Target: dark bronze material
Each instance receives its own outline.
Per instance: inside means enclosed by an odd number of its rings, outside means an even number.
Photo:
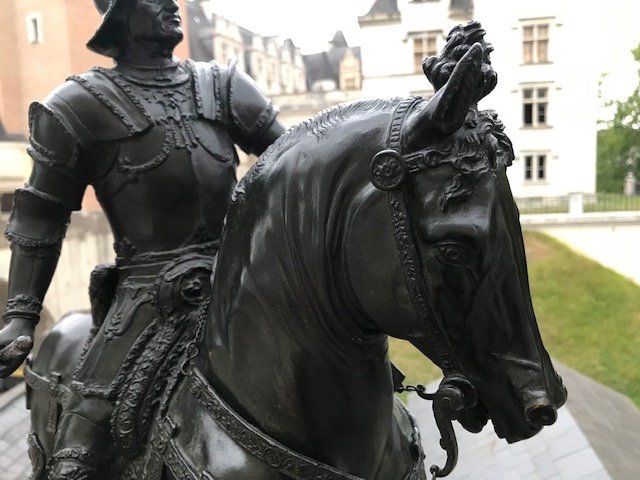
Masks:
[[[92,315],[70,314],[55,326],[26,370],[33,429],[30,443],[35,479],[297,479],[425,480],[424,455],[416,423],[392,391],[410,390],[431,401],[447,463],[430,469],[434,479],[452,472],[459,456],[452,420],[477,433],[491,417],[498,436],[512,442],[528,438],[553,421],[567,394],[541,342],[530,298],[519,218],[505,173],[515,155],[496,112],[478,110],[477,101],[494,89],[496,81],[482,27],[474,22],[454,28],[441,55],[424,61],[424,72],[437,90],[432,100],[417,97],[365,101],[337,106],[282,133],[274,111],[249,78],[229,66],[174,62],[170,54],[182,35],[173,0],[96,1],[105,17],[89,48],[116,57],[114,69],[96,69],[72,79],[31,110],[31,154],[35,161],[30,184],[18,194],[8,233],[13,245],[8,326],[0,332],[0,375],[18,366],[31,346],[37,312],[53,272],[70,212],[78,207],[85,185],[92,182],[114,230],[117,264],[95,270],[91,282]],[[387,336],[406,339],[443,370],[444,378],[434,394],[419,386],[402,387],[403,375],[389,363]],[[250,153],[263,153],[255,167],[235,186],[234,142]]]
[[[235,183],[236,156],[234,142],[250,153],[259,154],[285,130],[275,119],[277,114],[249,77],[231,66],[176,61],[171,53],[183,36],[176,0],[96,1],[104,18],[88,47],[117,61],[113,69],[96,68],[72,78],[30,109],[30,153],[35,163],[28,186],[16,192],[14,209],[6,233],[13,250],[9,286],[9,299],[3,318],[8,325],[0,332],[0,376],[8,375],[20,365],[33,345],[33,332],[57,261],[71,211],[78,210],[86,186],[91,183],[112,226],[118,258],[115,265],[97,268],[91,281],[92,323],[87,329],[75,315],[66,322],[77,322],[74,334],[55,330],[49,337],[60,335],[71,362],[50,360],[44,369],[26,368],[30,402],[34,407],[34,435],[46,456],[49,478],[94,478],[116,453],[131,457],[141,448],[159,406],[174,387],[186,344],[190,341],[200,304],[209,300],[209,278],[225,215]],[[48,398],[42,420],[37,411],[42,397]],[[37,360],[48,355],[46,344]]]

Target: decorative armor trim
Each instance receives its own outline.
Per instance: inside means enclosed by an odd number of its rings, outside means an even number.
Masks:
[[[29,141],[30,145],[27,149],[27,153],[36,161],[50,166],[57,167],[58,171],[62,169],[62,173],[73,177],[70,170],[77,164],[80,153],[78,145],[78,141],[70,132],[69,125],[47,105],[37,102],[32,102],[29,107],[28,120],[29,124],[30,136]],[[70,152],[61,152],[55,151],[41,144],[42,138],[47,138],[47,134],[50,129],[46,125],[41,127],[40,122],[45,120],[53,123],[53,128],[65,136],[64,140],[56,139],[65,148],[70,148]],[[68,158],[61,158],[63,156]]]
[[[27,366],[24,371],[25,373],[25,381],[29,388],[38,392],[49,395],[64,407],[68,403],[71,398],[72,394],[71,390],[67,387],[54,379],[42,376],[34,372],[31,367]]]
[[[10,225],[8,225],[5,230],[5,236],[10,243],[23,247],[32,248],[43,248],[47,247],[51,248],[55,247],[58,251],[64,237],[64,232],[53,235],[47,238],[39,239],[34,239],[18,235],[10,230]]]
[[[5,310],[2,316],[3,320],[7,321],[12,318],[18,317],[31,319],[35,324],[39,321],[42,304],[41,300],[33,296],[25,294],[19,294],[7,300]]]
[[[81,203],[72,202],[67,200],[50,194],[40,190],[29,184],[25,184],[24,188],[21,190],[36,196],[45,201],[53,203],[67,210],[72,211],[76,211],[81,209]]]
[[[63,205],[64,200],[59,199],[53,200],[46,194],[35,189],[28,187],[24,189],[17,189],[15,193],[14,207],[5,231],[5,236],[11,243],[30,248],[41,248],[46,247],[59,249],[66,232],[70,211],[68,207]],[[47,215],[51,223],[44,230],[29,218],[28,214],[34,207],[42,207],[42,203],[46,204],[42,209]]]
[[[152,119],[145,109],[140,100],[133,94],[128,85],[119,78],[119,74],[104,68],[98,67],[81,76],[72,76],[67,79],[77,83],[88,91],[106,107],[117,116],[128,129],[133,136],[146,130],[152,122]],[[100,79],[101,75],[105,80]]]
[[[228,82],[229,102],[231,117],[235,126],[239,129],[243,136],[249,137],[259,135],[275,120],[277,113],[272,104],[266,99],[252,79],[247,75],[242,72],[237,71],[235,62],[231,62],[229,66],[229,77]]]
[[[51,462],[58,460],[68,459],[72,459],[89,465],[97,465],[97,460],[94,454],[87,449],[70,447],[62,449],[53,454],[51,458]]]
[[[28,447],[28,453],[32,466],[32,472],[28,479],[29,480],[46,480],[46,473],[45,469],[46,465],[46,455],[43,447],[36,433],[30,432],[27,439]]]
[[[252,455],[278,471],[296,480],[311,480],[315,479],[332,480],[363,480],[362,478],[343,472],[333,467],[312,459],[296,452],[283,445],[248,422],[227,405],[197,368],[192,368],[189,373],[189,389],[192,395],[224,432]]]
[[[86,448],[73,447],[62,449],[54,454],[50,459],[48,463],[48,476],[49,480],[90,480],[96,478],[97,470],[97,459],[95,455]]]

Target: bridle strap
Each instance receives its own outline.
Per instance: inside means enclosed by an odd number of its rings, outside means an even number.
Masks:
[[[411,224],[411,220],[406,205],[403,185],[409,171],[402,153],[402,127],[407,116],[422,99],[421,97],[409,97],[401,102],[396,108],[389,131],[387,142],[388,149],[377,153],[372,162],[372,182],[377,188],[387,191],[388,203],[391,215],[394,237],[405,284],[418,319],[427,327],[427,331],[445,376],[462,375],[463,369],[455,354],[443,327],[434,313],[428,299],[428,293],[424,282],[423,271]],[[416,155],[410,155],[412,160]]]
[[[404,186],[407,175],[431,166],[432,156],[427,152],[402,155],[402,128],[407,117],[417,103],[423,100],[419,97],[409,97],[399,103],[394,112],[387,140],[387,148],[374,156],[371,163],[371,182],[376,188],[387,192],[388,203],[390,211],[396,247],[407,290],[419,321],[427,327],[427,332],[444,375],[443,379],[438,389],[434,394],[418,393],[422,398],[433,400],[433,409],[436,423],[441,435],[440,445],[447,452],[447,459],[444,468],[433,464],[430,469],[434,479],[448,475],[456,466],[458,455],[457,443],[452,423],[460,411],[474,406],[478,400],[475,388],[465,374],[461,363],[455,353],[443,325],[431,306],[423,275],[422,264],[406,203]]]

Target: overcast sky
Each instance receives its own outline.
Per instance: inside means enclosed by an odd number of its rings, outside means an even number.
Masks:
[[[349,45],[360,45],[357,17],[366,13],[373,4],[375,0],[212,0],[212,5],[215,12],[257,33],[264,35],[275,35],[292,38],[305,54],[321,51],[327,49],[327,42],[331,40],[336,30],[342,30]]]

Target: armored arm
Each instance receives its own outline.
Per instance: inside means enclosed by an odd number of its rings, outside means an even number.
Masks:
[[[7,302],[3,317],[6,327],[0,331],[0,377],[8,375],[19,366],[27,353],[16,351],[15,340],[20,336],[33,338],[33,331],[39,319],[43,299],[52,279],[71,212],[80,209],[81,201],[86,185],[78,162],[80,147],[58,116],[45,105],[34,103],[30,109],[30,126],[31,136],[28,151],[34,162],[29,182],[15,192],[13,211],[5,233],[11,244],[11,258]]]
[[[230,128],[230,132],[235,143],[248,153],[259,155],[280,136],[284,133],[285,129],[277,119],[277,111],[262,93],[256,83],[246,74],[236,69],[235,63],[231,63],[227,71],[226,92]]]

